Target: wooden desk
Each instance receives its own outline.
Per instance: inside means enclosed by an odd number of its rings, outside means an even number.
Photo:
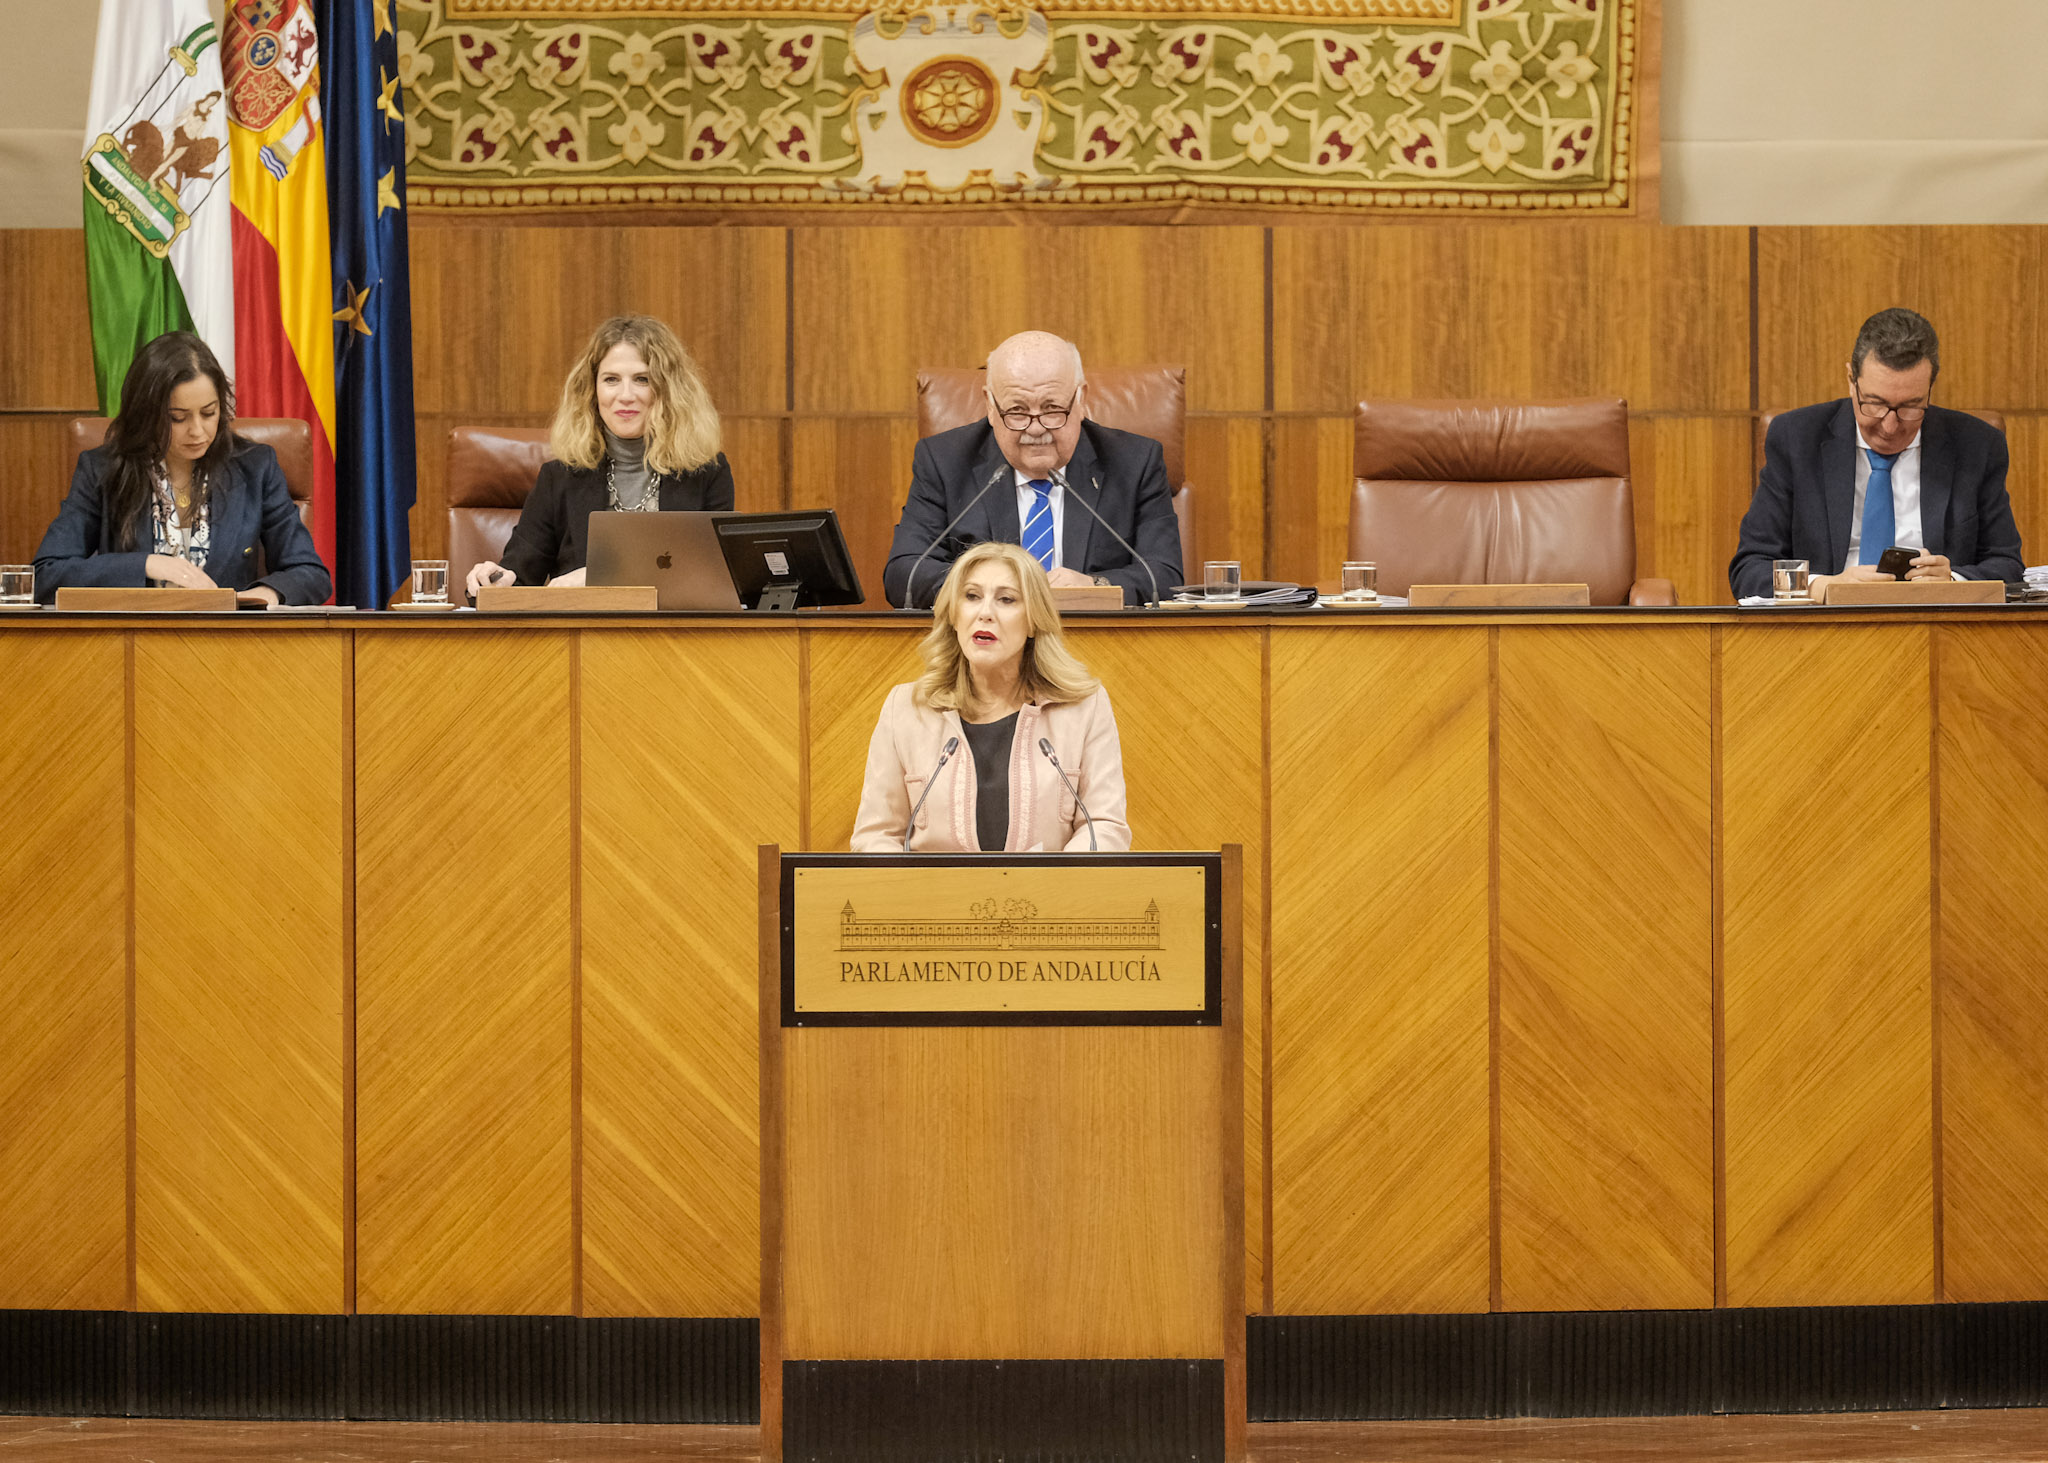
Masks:
[[[2048,678],[2048,622],[2025,610],[1813,611],[1077,619],[1073,639],[1116,698],[1140,849],[1245,847],[1247,1305],[1288,1315],[2048,1298],[2048,980],[2048,753],[2034,705]],[[0,1308],[730,1316],[751,1314],[757,1281],[754,847],[843,848],[881,695],[912,672],[919,623],[886,617],[495,619],[204,617],[143,621],[42,615],[0,627],[0,757],[8,814],[0,844]]]

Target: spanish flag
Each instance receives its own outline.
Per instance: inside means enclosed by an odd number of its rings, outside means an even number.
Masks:
[[[315,474],[311,533],[331,572],[335,564],[335,387],[328,203],[320,99],[319,46],[313,12],[306,0],[228,0],[222,63],[228,95],[235,304],[236,407],[239,415],[300,418],[312,427]]]

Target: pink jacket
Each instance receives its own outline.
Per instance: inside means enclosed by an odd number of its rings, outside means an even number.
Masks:
[[[1046,738],[1092,814],[1098,851],[1126,851],[1131,843],[1118,732],[1106,690],[1100,689],[1081,702],[1048,706],[1028,704],[1020,709],[1010,762],[1008,851],[1089,850],[1089,827],[1037,743]],[[899,852],[905,826],[946,741],[957,736],[960,742],[919,813],[911,849],[920,852],[979,852],[976,828],[976,779],[972,756],[957,713],[918,706],[907,683],[891,689],[871,740],[861,801],[850,846],[854,852]]]

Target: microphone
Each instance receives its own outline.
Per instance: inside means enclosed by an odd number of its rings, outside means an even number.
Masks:
[[[1158,607],[1159,597],[1156,575],[1149,563],[1135,549],[1084,496],[1075,491],[1067,495],[1081,504],[1087,511],[1145,571],[1150,582],[1152,593],[1149,603],[1151,607]],[[1100,478],[1098,473],[1091,476],[1091,483],[1096,496],[1100,495]]]
[[[1006,459],[1001,463],[982,487],[926,546],[914,563],[905,585],[905,608],[919,608],[915,603],[915,580],[918,569],[936,546],[947,537],[961,520],[1011,468]]]
[[[958,735],[948,738],[943,747],[939,758],[926,782],[925,787],[910,815],[902,839],[902,850],[906,855],[912,851],[911,844],[917,817],[936,784],[936,779],[959,745]]]
[[[1076,802],[1078,808],[1088,825],[1091,852],[1097,851],[1097,846],[1094,821],[1072,780],[1068,777],[1051,747],[1048,739],[1042,736],[1038,742],[1039,750],[1049,761]]]

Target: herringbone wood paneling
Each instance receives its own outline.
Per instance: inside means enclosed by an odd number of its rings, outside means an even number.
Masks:
[[[43,634],[8,626],[0,640],[0,746],[0,788],[4,788],[9,831],[0,846],[0,1071],[0,1309],[118,1309],[126,1305],[126,879],[123,637],[111,633]]]
[[[1226,843],[1243,844],[1244,1025],[1245,1291],[1256,1310],[1263,1288],[1263,977],[1265,966],[1263,633],[1256,630],[1181,628],[1135,635],[1075,621],[1069,642],[1110,692],[1122,748],[1134,849],[1213,851]]]
[[[1219,1032],[1210,1027],[819,1028],[784,1032],[786,1125],[783,1227],[783,1355],[808,1359],[1220,1357],[1224,1342],[1221,1203]]]
[[[136,1293],[140,1308],[166,1311],[345,1312],[344,1148],[347,808],[349,770],[348,639],[307,624],[284,632],[141,634],[135,639]]]
[[[2048,684],[2048,634],[2038,627],[1973,625],[1935,631],[1939,696],[1939,948],[1945,1299],[1969,1302],[2036,1300],[2048,1295],[2048,988],[2041,952],[2048,944],[2048,749],[2039,733],[2032,696],[2019,691]]]
[[[1346,413],[1361,396],[1519,399],[1587,395],[1624,396],[1637,411],[1692,412],[1746,408],[1749,400],[1748,237],[1740,228],[1647,229],[1627,224],[1567,224],[1554,228],[1483,222],[1383,225],[1370,228],[1281,227],[1273,230],[1273,407],[1282,412]]]
[[[918,678],[923,668],[915,648],[931,623],[926,617],[904,617],[902,628],[813,628],[802,631],[808,654],[807,711],[809,736],[806,823],[808,848],[818,851],[843,851],[848,847],[857,816],[869,744],[884,699],[892,686]]]
[[[1489,1300],[1489,659],[1486,629],[1421,629],[1395,634],[1284,628],[1271,631],[1271,792],[1275,886],[1272,913],[1273,1306],[1281,1314],[1486,1310]]]
[[[751,1316],[759,1304],[756,845],[767,841],[794,849],[798,838],[798,646],[788,633],[729,631],[685,635],[639,632],[585,636],[582,673],[582,1089],[585,1312],[594,1315]]]
[[[1257,411],[1263,401],[1263,239],[1259,229],[1242,227],[1162,229],[1054,225],[1020,229],[973,227],[820,227],[795,230],[793,291],[796,322],[795,409],[806,413],[915,411],[915,373],[925,366],[978,366],[1002,339],[1022,329],[1049,329],[1079,343],[1089,366],[1185,364],[1192,410]]]
[[[1829,626],[1824,636],[1791,624],[1732,626],[1722,632],[1726,1299],[1731,1306],[1922,1303],[1936,1299],[1933,1237],[1929,633],[1925,625]]]
[[[1711,806],[1711,630],[1676,626],[1639,629],[1503,628],[1499,648],[1499,1032],[1501,1309],[1508,1310],[1707,1308],[1714,1302]]]
[[[465,628],[455,633],[425,628],[361,638],[357,655],[357,1080],[358,1308],[378,1313],[567,1313],[572,1302],[571,1127],[572,638],[566,634]]]

